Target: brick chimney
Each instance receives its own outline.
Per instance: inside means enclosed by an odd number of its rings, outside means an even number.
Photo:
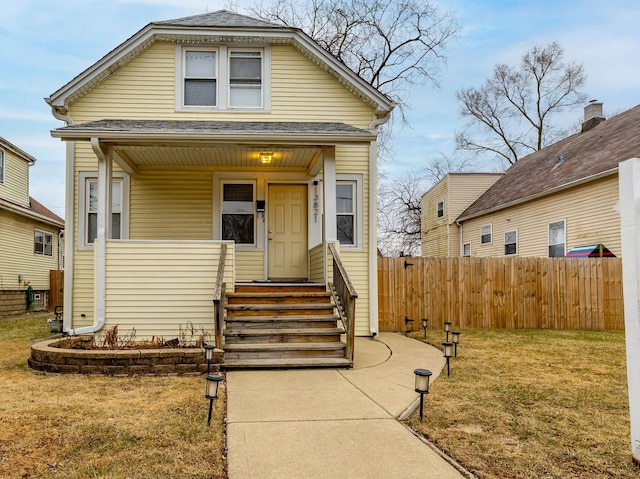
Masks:
[[[603,112],[603,103],[596,100],[591,100],[588,105],[585,106],[584,111],[584,120],[582,124],[581,132],[583,133],[591,129],[597,125],[605,120]]]

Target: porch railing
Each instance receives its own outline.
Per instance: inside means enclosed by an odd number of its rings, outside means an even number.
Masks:
[[[332,257],[333,271],[333,281],[328,283],[330,288],[345,330],[346,338],[346,343],[345,358],[353,362],[354,354],[355,322],[355,312],[356,300],[358,295],[350,280],[342,263],[334,243],[329,243],[328,247]]]
[[[214,287],[213,299],[214,307],[215,340],[215,347],[221,349],[223,348],[223,332],[224,310],[224,306],[226,290],[226,286],[224,280],[225,263],[227,250],[227,244],[221,244],[216,281]]]

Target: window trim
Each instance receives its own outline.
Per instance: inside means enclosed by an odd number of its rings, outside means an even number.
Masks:
[[[93,243],[86,242],[88,224],[87,217],[88,212],[86,207],[89,191],[88,182],[93,180],[97,181],[98,177],[97,172],[90,172],[84,171],[79,173],[78,180],[78,223],[77,238],[78,250],[93,250]],[[129,239],[129,201],[130,177],[126,173],[120,172],[114,172],[111,179],[122,182],[121,191],[121,225],[120,239]]]
[[[567,230],[566,219],[562,219],[551,221],[547,223],[548,244],[547,251],[547,257],[564,257],[567,251],[566,247],[567,241]],[[563,225],[563,243],[557,243],[551,244],[551,224],[562,223]],[[561,244],[563,245],[563,252],[562,256],[551,256],[550,253],[551,253],[550,248],[553,246],[557,246]]]
[[[481,225],[481,230],[480,241],[481,245],[490,244],[492,244],[493,235],[492,228],[492,223],[488,223],[488,224]],[[487,236],[487,234],[483,234],[483,229],[488,226],[489,230],[488,236],[489,236],[488,242],[484,240],[484,236]]]
[[[444,200],[437,202],[436,211],[437,217],[438,219],[443,218],[444,218]]]
[[[181,50],[180,91],[179,101],[182,109],[192,110],[193,109],[204,109],[208,110],[217,109],[220,101],[219,87],[220,85],[220,56],[218,48],[190,47],[186,47]],[[215,54],[215,77],[213,77],[216,86],[215,91],[215,105],[185,105],[185,84],[188,79],[186,73],[187,63],[186,58],[187,52],[191,51],[210,52]]]
[[[516,229],[514,230],[506,231],[504,234],[504,255],[507,256],[516,256],[518,253],[518,230]],[[515,241],[511,243],[507,243],[507,234],[511,234],[509,233],[514,233],[515,235]],[[515,246],[515,252],[511,253],[507,253],[507,245],[511,245],[512,244],[516,245]]]
[[[252,243],[235,243],[235,249],[257,249],[258,245],[258,218],[256,206],[257,192],[257,180],[254,178],[250,179],[246,178],[244,179],[223,179],[220,181],[219,202],[220,208],[218,218],[218,224],[220,239],[222,238],[223,222],[223,217],[225,213],[224,208],[224,187],[228,184],[252,184],[253,194],[252,206],[253,210],[252,214],[254,219],[254,236],[253,234],[254,242]],[[226,214],[238,214],[232,212]]]
[[[175,54],[175,112],[191,112],[214,111],[269,113],[270,109],[270,62],[271,54],[269,45],[260,45],[252,47],[237,47],[222,45],[213,47],[185,45],[176,45]],[[262,63],[261,107],[230,107],[230,55],[231,51],[260,52]],[[216,106],[192,105],[184,105],[184,74],[186,66],[185,55],[187,50],[216,51],[216,87],[217,91]]]
[[[42,256],[49,257],[53,258],[54,254],[54,237],[53,233],[43,230],[36,228],[34,230],[34,255],[38,256]],[[51,253],[49,254],[46,253],[46,241],[42,242],[43,247],[42,249],[42,253],[36,251],[36,237],[38,233],[42,234],[45,240],[47,236],[51,237]]]
[[[353,200],[354,206],[354,244],[340,244],[340,249],[347,249],[351,251],[362,251],[364,242],[363,225],[363,217],[364,213],[363,204],[363,176],[359,174],[336,174],[336,185],[340,183],[349,183],[354,184],[354,196]],[[336,234],[337,232],[337,217],[338,215],[336,207]]]
[[[265,74],[264,59],[264,49],[260,48],[228,48],[227,60],[228,64],[227,70],[228,74],[226,79],[227,95],[227,109],[232,110],[263,110],[265,101],[264,96],[264,78]],[[258,53],[261,63],[260,94],[260,106],[233,106],[231,103],[231,92],[232,86],[231,79],[231,60],[234,52],[243,53]]]
[[[5,150],[0,148],[0,184],[5,184],[6,159]]]
[[[465,243],[463,243],[462,247],[461,256],[464,257],[471,257],[471,243],[469,242]],[[465,248],[468,246],[469,251],[468,254],[465,254]]]

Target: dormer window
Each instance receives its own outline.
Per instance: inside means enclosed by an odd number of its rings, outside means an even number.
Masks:
[[[268,94],[269,90],[268,77],[266,70],[269,60],[269,48],[234,48],[221,45],[215,48],[178,46],[176,52],[176,110],[183,111],[268,110],[269,106]]]

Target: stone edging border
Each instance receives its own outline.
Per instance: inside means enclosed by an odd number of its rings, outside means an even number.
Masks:
[[[54,346],[62,340],[59,336],[31,343],[31,355],[27,362],[30,368],[39,371],[54,373],[79,374],[93,374],[119,376],[148,375],[156,376],[161,375],[193,375],[205,373],[208,368],[203,356],[203,349],[199,348],[144,349],[122,350],[95,350],[67,349]],[[211,367],[211,371],[219,371],[224,355],[222,350],[216,349]]]

